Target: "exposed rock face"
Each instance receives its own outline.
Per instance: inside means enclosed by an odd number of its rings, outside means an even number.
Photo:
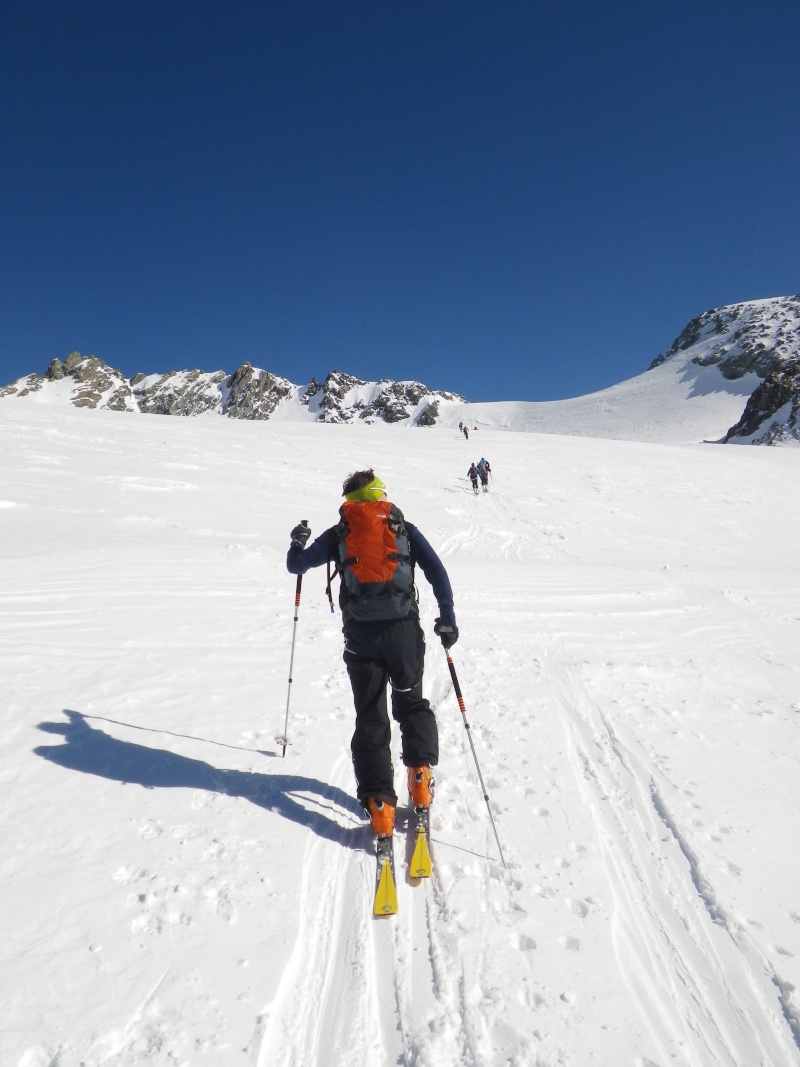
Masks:
[[[223,371],[211,374],[197,370],[187,372],[170,372],[163,375],[146,376],[138,374],[131,379],[131,385],[139,410],[143,413],[185,416],[194,416],[209,411],[219,410],[220,404],[219,388],[227,379]]]
[[[33,374],[18,379],[0,389],[0,398],[11,397],[13,396],[22,397],[28,396],[41,390],[44,380],[42,377]]]
[[[296,388],[285,379],[276,377],[245,362],[230,376],[221,371],[211,373],[198,370],[173,372],[162,375],[145,376],[140,374],[131,379],[131,385],[140,411],[147,413],[184,416],[194,416],[210,412],[242,419],[268,419],[281,401],[294,394]]]
[[[133,409],[131,387],[119,370],[110,367],[102,361],[93,356],[82,357],[78,352],[71,354],[62,365],[57,359],[51,363],[46,376],[50,375],[52,380],[56,380],[60,377],[71,377],[78,387],[73,393],[72,403],[77,407],[95,408],[100,407],[120,411],[129,411]]]
[[[386,379],[375,382],[367,382],[339,371],[334,371],[328,374],[322,387],[318,387],[314,394],[318,421],[337,423],[350,422],[356,419],[392,423],[410,420],[415,425],[433,425],[439,412],[439,400],[456,403],[465,403],[464,398],[454,392],[432,391],[421,383],[410,381],[397,382]]]
[[[315,392],[314,396],[317,421],[335,423],[352,421],[354,417],[359,417],[364,405],[357,393],[358,387],[364,384],[359,379],[339,371],[332,371],[326,377],[324,382]],[[347,408],[348,414],[344,415]]]
[[[750,397],[740,420],[726,434],[724,441],[748,438],[752,444],[776,444],[792,440],[800,442],[800,357],[782,364],[770,373]]]
[[[425,406],[417,417],[416,422],[417,426],[427,426],[434,425],[439,414],[439,400],[433,400]]]
[[[732,305],[708,311],[691,321],[672,345],[651,364],[651,368],[664,363],[678,352],[696,348],[697,352],[692,361],[702,366],[717,365],[725,378],[736,379],[752,372],[763,378],[800,351],[800,295]]]
[[[138,374],[129,380],[97,358],[73,353],[65,361],[53,360],[44,376],[29,375],[0,390],[0,396],[23,396],[50,389],[50,398],[79,406],[178,416],[195,416],[210,413],[239,419],[268,420],[282,405],[293,405],[299,414],[321,422],[346,423],[358,419],[425,426],[434,424],[439,413],[439,401],[466,402],[456,393],[430,390],[419,382],[395,382],[387,379],[370,383],[338,371],[329,372],[322,385],[314,379],[304,388],[245,362],[232,374],[195,370],[149,375]]]
[[[130,385],[119,370],[112,368],[94,356],[83,356],[74,351],[63,362],[57,359],[52,360],[43,378],[33,374],[17,380],[0,391],[0,397],[11,396],[23,397],[42,390],[49,383],[65,383],[69,402],[77,407],[109,409],[119,411],[133,411],[136,407]]]
[[[256,420],[269,418],[281,402],[294,395],[296,388],[284,378],[277,377],[265,371],[254,368],[246,362],[225,381],[228,392],[227,399],[223,404],[223,414],[236,418]]]

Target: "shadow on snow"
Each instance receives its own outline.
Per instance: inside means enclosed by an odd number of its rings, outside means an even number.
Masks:
[[[88,716],[72,710],[64,709],[68,722],[44,722],[37,727],[46,733],[62,735],[66,743],[53,746],[40,746],[34,749],[35,754],[61,767],[128,784],[137,784],[146,788],[183,788],[208,791],[241,798],[308,828],[319,836],[357,850],[365,849],[364,824],[346,828],[336,817],[336,811],[363,818],[363,811],[357,801],[338,788],[304,776],[280,774],[267,774],[216,768],[208,763],[171,752],[121,740],[89,725]]]

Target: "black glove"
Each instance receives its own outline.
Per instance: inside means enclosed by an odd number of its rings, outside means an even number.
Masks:
[[[311,531],[307,520],[302,520],[300,524],[293,528],[290,535],[292,543],[297,545],[303,549],[311,534]]]
[[[454,621],[451,625],[442,623],[441,619],[437,618],[435,621],[434,632],[440,639],[445,650],[449,649],[457,642],[459,634],[458,628]]]

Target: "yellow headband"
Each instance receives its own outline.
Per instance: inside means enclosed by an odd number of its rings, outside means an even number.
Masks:
[[[377,501],[385,493],[386,489],[385,485],[380,479],[376,477],[367,485],[344,495],[347,501]]]

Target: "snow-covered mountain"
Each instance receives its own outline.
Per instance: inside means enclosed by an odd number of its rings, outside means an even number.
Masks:
[[[136,376],[130,380],[98,358],[74,353],[64,361],[54,360],[44,375],[29,374],[0,390],[0,397],[18,397],[99,409],[189,416],[213,414],[248,420],[283,419],[325,423],[382,422],[414,426],[454,426],[462,420],[471,427],[669,443],[712,442],[771,444],[800,441],[800,295],[747,302],[710,310],[692,320],[668,349],[656,358],[643,374],[587,396],[553,402],[469,403],[457,393],[432,390],[418,382],[382,380],[370,383],[338,371],[301,386],[244,362],[233,374],[195,370]]]
[[[342,423],[355,421],[396,423],[402,421],[422,426],[436,423],[440,404],[464,404],[464,398],[453,392],[431,390],[419,382],[382,380],[370,383],[338,371],[331,371],[321,384],[314,379],[303,387],[244,362],[233,374],[195,370],[146,375],[138,374],[129,380],[98,358],[74,352],[65,361],[53,360],[44,375],[29,374],[0,390],[0,397],[17,397],[89,408],[166,415],[191,416],[214,414],[240,419],[303,418],[325,423]]]
[[[469,404],[468,421],[477,427],[664,443],[728,442],[735,443],[782,443],[800,440],[798,413],[800,398],[796,369],[800,353],[800,295],[738,304],[712,310],[693,320],[666,351],[656,358],[644,373],[601,391],[568,400],[544,403]]]
[[[691,353],[692,363],[699,367],[716,367],[727,381],[739,381],[755,374],[760,382],[751,395],[740,419],[728,431],[724,439],[770,444],[789,439],[800,440],[800,295],[738,304],[709,311],[693,320],[669,349],[654,361],[653,368],[677,358],[681,352]]]

